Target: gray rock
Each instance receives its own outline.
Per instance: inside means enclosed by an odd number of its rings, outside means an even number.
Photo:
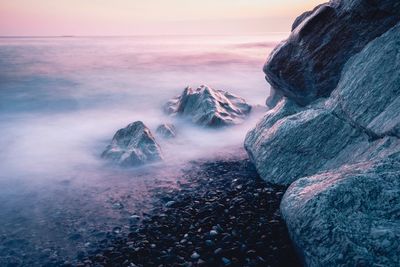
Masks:
[[[289,184],[301,177],[315,174],[321,171],[338,168],[345,163],[355,163],[368,160],[375,160],[397,152],[400,148],[399,136],[400,108],[400,80],[399,76],[400,64],[400,24],[366,46],[364,50],[352,58],[345,66],[341,80],[329,99],[314,102],[313,104],[303,108],[286,99],[281,101],[276,108],[267,113],[260,123],[246,136],[245,147],[261,176],[268,181],[281,184]]]
[[[272,108],[274,108],[283,98],[283,94],[279,91],[277,91],[272,88],[270,90],[270,96],[267,98],[266,103],[267,107]]]
[[[335,161],[335,165],[331,162],[331,167],[339,167],[341,162],[336,159],[337,155],[348,146],[357,146],[361,143],[368,141],[368,138],[362,134],[362,132],[335,116],[329,111],[323,108],[314,108],[312,109],[306,109],[300,112],[279,119],[274,116],[267,115],[257,127],[247,135],[245,142],[245,147],[254,163],[261,177],[273,183],[288,185],[297,179],[306,175],[310,175],[323,170],[328,161]]]
[[[176,136],[176,129],[174,125],[172,124],[162,124],[158,126],[156,130],[156,134],[161,137],[167,139],[175,138]]]
[[[251,106],[246,103],[244,99],[224,91],[214,89],[203,85],[196,89],[188,87],[183,91],[182,95],[171,100],[165,105],[164,109],[168,115],[169,114],[181,115],[189,119],[196,124],[206,126],[217,127],[233,125],[242,123],[251,110]]]
[[[361,0],[333,0],[328,3],[318,6],[314,11],[305,13],[298,18],[293,25],[293,30],[289,38],[275,49],[271,54],[264,68],[266,78],[274,89],[291,98],[301,105],[305,105],[320,97],[327,97],[336,87],[340,78],[341,71],[346,62],[354,55],[359,52],[371,41],[384,33],[400,21],[400,2],[392,0],[373,1]]]
[[[400,245],[400,167],[399,160],[390,159],[374,162],[370,161],[353,165],[345,165],[339,169],[300,179],[293,183],[285,194],[281,204],[281,210],[293,240],[303,255],[305,265],[310,267],[325,266],[398,266],[400,261],[399,249]]]
[[[352,57],[340,68],[341,72],[333,74],[338,81],[329,99],[315,99],[319,95],[318,86],[330,86],[330,63],[307,78],[307,87],[311,91],[292,91],[299,95],[286,94],[290,99],[283,98],[246,137],[245,147],[262,178],[269,182],[290,185],[281,204],[281,210],[292,238],[303,258],[306,266],[398,266],[400,261],[399,251],[400,246],[400,71],[400,23],[366,44],[365,42],[371,36],[361,37],[355,34],[351,42],[363,44],[363,49]],[[335,13],[342,12],[368,18],[373,10],[379,9],[371,19],[371,25],[375,25],[378,17],[383,24],[396,12],[400,12],[399,1],[330,1]],[[318,19],[328,21],[319,25],[321,33],[327,31],[324,25],[329,22],[331,11],[319,9],[301,20],[294,31],[312,31],[311,26],[304,26],[310,18],[326,14]],[[296,53],[312,46],[312,40],[304,39],[287,54],[289,64]],[[283,69],[281,81],[275,81],[290,92],[290,82]],[[303,66],[311,59],[306,57],[297,67],[307,75],[312,73],[309,65]],[[316,41],[324,40],[324,35],[315,34]],[[353,52],[344,52],[347,56],[355,51],[353,46],[345,46]],[[323,56],[326,51],[315,47],[319,52]],[[314,100],[311,104],[302,106],[310,100]],[[367,19],[364,26],[369,29]],[[343,28],[339,22],[338,29]],[[321,75],[327,75],[323,80]]]
[[[351,58],[345,67],[340,81],[327,104],[329,108],[333,108],[335,113],[364,129],[370,134],[372,138],[379,138],[383,136],[390,135],[400,137],[400,27],[400,23],[385,34],[365,47],[362,52]]]
[[[161,160],[162,156],[161,150],[150,131],[141,121],[137,121],[118,131],[114,136],[111,143],[102,154],[102,157],[113,161],[124,166],[137,166]]]

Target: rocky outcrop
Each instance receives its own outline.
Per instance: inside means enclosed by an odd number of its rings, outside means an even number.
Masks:
[[[353,165],[345,165],[339,169],[300,179],[292,184],[285,194],[281,204],[281,210],[292,237],[301,252],[306,265],[311,267],[330,266],[399,266],[400,260],[399,250],[400,244],[400,160],[389,158],[384,161],[366,162]]]
[[[318,172],[337,168],[346,163],[354,163],[382,158],[397,152],[400,148],[399,138],[400,108],[400,60],[400,25],[397,25],[380,37],[371,42],[358,54],[351,58],[343,69],[342,77],[331,97],[326,100],[320,100],[306,107],[301,107],[289,99],[284,99],[277,107],[270,111],[254,129],[248,133],[245,142],[245,147],[262,177],[271,182],[283,184],[289,184],[301,177],[313,175]]]
[[[292,238],[303,257],[305,266],[399,266],[400,208],[400,25],[399,21],[400,1],[338,0],[320,6],[302,16],[296,21],[290,38],[273,52],[265,68],[268,79],[276,91],[273,99],[276,104],[246,137],[245,147],[262,178],[269,182],[290,185],[281,204],[281,210]]]
[[[162,124],[158,126],[156,130],[156,134],[161,137],[165,139],[169,139],[177,137],[176,136],[176,129],[174,125],[172,124]]]
[[[158,161],[162,159],[162,155],[161,150],[150,131],[141,121],[137,121],[130,124],[126,127],[117,131],[112,140],[111,144],[107,146],[106,150],[102,153],[102,157],[115,162],[123,166],[137,166]]]
[[[239,97],[222,90],[217,90],[203,85],[196,89],[193,89],[189,87],[186,88],[181,95],[171,100],[165,105],[164,109],[167,114],[180,115],[187,118],[196,124],[204,126],[217,127],[233,125],[242,123],[251,110],[251,106],[247,104],[245,100]]]
[[[319,6],[311,12],[306,12],[297,19],[293,25],[293,30],[288,40],[277,47],[271,54],[264,68],[266,78],[275,90],[292,99],[301,105],[305,105],[320,97],[327,97],[337,86],[342,68],[351,57],[362,50],[368,43],[388,30],[400,21],[400,2],[391,0],[376,1],[360,0],[333,0],[328,3]]]

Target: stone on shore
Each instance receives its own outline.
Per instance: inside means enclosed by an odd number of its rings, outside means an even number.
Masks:
[[[196,89],[189,87],[186,88],[181,95],[169,101],[164,108],[167,114],[176,115],[180,115],[187,118],[196,124],[204,126],[215,127],[219,127],[239,124],[243,122],[249,114],[251,110],[251,106],[243,99],[230,93],[221,90],[213,89],[207,86],[203,85]]]
[[[162,154],[160,146],[158,145],[151,132],[141,121],[137,121],[130,124],[126,127],[117,131],[112,140],[111,144],[107,146],[106,150],[102,153],[102,157],[115,162],[123,166],[137,166],[162,160]]]

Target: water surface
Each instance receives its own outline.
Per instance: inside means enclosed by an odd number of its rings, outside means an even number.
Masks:
[[[33,264],[49,257],[73,258],[79,251],[83,251],[105,237],[107,231],[120,227],[122,232],[130,216],[145,209],[150,189],[162,186],[173,187],[181,169],[190,159],[211,158],[217,154],[228,153],[241,146],[246,132],[254,125],[263,112],[255,112],[243,125],[224,130],[212,131],[198,128],[162,114],[162,106],[168,99],[181,93],[186,85],[197,86],[204,84],[235,93],[245,98],[250,104],[263,105],[269,92],[261,70],[266,56],[284,35],[278,33],[261,36],[92,37],[54,38],[0,38],[0,45],[0,227],[0,265],[10,263]],[[159,123],[172,122],[179,127],[179,138],[172,143],[160,142],[167,161],[150,167],[127,170],[121,170],[102,161],[99,156],[117,130],[136,120],[141,120],[153,131]]]

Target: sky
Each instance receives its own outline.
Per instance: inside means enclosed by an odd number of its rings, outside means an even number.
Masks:
[[[96,36],[121,35],[216,34],[256,34],[270,32],[285,32],[290,31],[290,27],[294,19],[303,12],[325,1],[321,0],[0,0],[0,36],[29,36],[92,35]]]

